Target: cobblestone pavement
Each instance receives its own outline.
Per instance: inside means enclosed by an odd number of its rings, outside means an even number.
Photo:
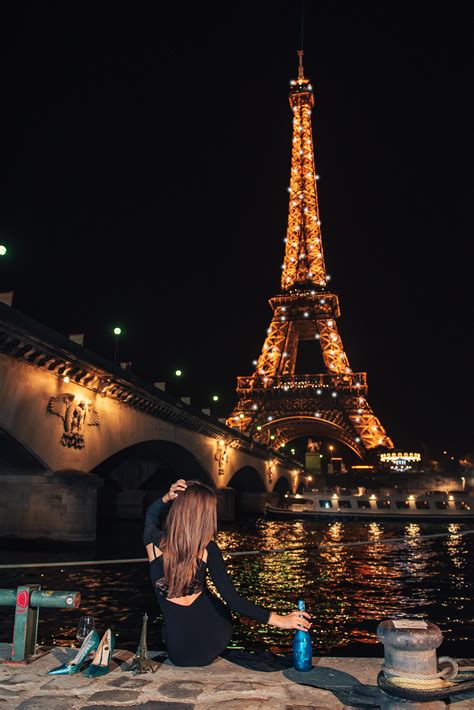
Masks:
[[[72,649],[57,648],[28,666],[0,665],[0,710],[89,710],[129,708],[144,710],[214,710],[218,708],[229,710],[306,710],[369,708],[417,708],[422,706],[408,703],[386,704],[388,700],[376,686],[376,677],[381,664],[379,659],[329,658],[315,658],[312,672],[298,673],[293,669],[260,671],[252,670],[225,659],[219,659],[211,665],[203,668],[178,668],[166,661],[159,661],[155,674],[133,675],[129,670],[133,653],[116,650],[109,674],[101,678],[89,679],[81,675],[65,676],[47,676],[48,670],[72,658],[75,653]],[[474,710],[474,694],[452,703],[453,710]],[[10,645],[0,643],[0,658],[7,658],[10,652]],[[422,704],[425,710],[446,707],[444,703]]]

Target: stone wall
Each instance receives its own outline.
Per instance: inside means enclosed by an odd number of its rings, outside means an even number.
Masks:
[[[2,495],[0,499],[0,537],[15,538],[58,540],[70,542],[95,541],[96,523],[97,489],[102,483],[100,479],[93,475],[80,472],[61,472],[56,474],[26,474],[22,473],[2,474],[1,479]]]

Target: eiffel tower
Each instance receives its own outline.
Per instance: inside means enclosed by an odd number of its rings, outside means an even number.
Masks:
[[[237,378],[238,402],[226,423],[251,435],[257,440],[277,448],[296,438],[308,435],[327,436],[342,442],[362,458],[368,450],[378,447],[393,448],[393,444],[367,401],[367,373],[352,371],[339,334],[336,321],[340,314],[338,296],[329,290],[323,251],[316,182],[311,116],[314,99],[312,86],[304,74],[303,50],[299,50],[298,78],[290,82],[289,102],[293,115],[293,130],[288,222],[285,253],[281,279],[282,293],[269,300],[273,315],[263,348],[252,375]],[[324,374],[295,374],[299,340],[319,340],[326,370]]]

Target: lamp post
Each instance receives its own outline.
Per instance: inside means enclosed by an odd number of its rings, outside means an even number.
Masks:
[[[0,303],[3,303],[8,306],[12,306],[14,291],[10,290],[5,292],[0,292]],[[6,245],[0,242],[0,264],[1,266],[2,256],[5,263],[5,268],[8,269],[8,260],[9,262],[8,253],[8,249]]]
[[[118,326],[114,327],[113,332],[115,337],[114,354],[114,361],[117,362],[118,360],[118,348],[119,338],[122,333],[122,329]]]

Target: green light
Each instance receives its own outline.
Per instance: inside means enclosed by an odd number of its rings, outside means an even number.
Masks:
[[[175,376],[177,377],[181,377],[182,375],[182,370],[178,369],[175,372]]]
[[[6,255],[7,251],[6,245],[0,244],[0,256],[2,256]]]
[[[217,395],[213,395],[212,398],[213,401],[215,402],[219,401],[219,396]]]
[[[263,426],[258,425],[260,426],[257,426],[257,430],[260,431],[261,431],[262,427]]]
[[[281,444],[281,448],[283,448],[287,445],[284,443],[283,443]]]
[[[291,451],[291,452],[294,456],[295,453],[295,450],[296,449],[292,448]]]
[[[272,434],[270,437],[271,440],[274,440],[275,438],[274,434],[273,436]]]
[[[115,327],[113,331],[114,333],[114,335],[118,336],[122,334],[122,329],[119,327]]]

